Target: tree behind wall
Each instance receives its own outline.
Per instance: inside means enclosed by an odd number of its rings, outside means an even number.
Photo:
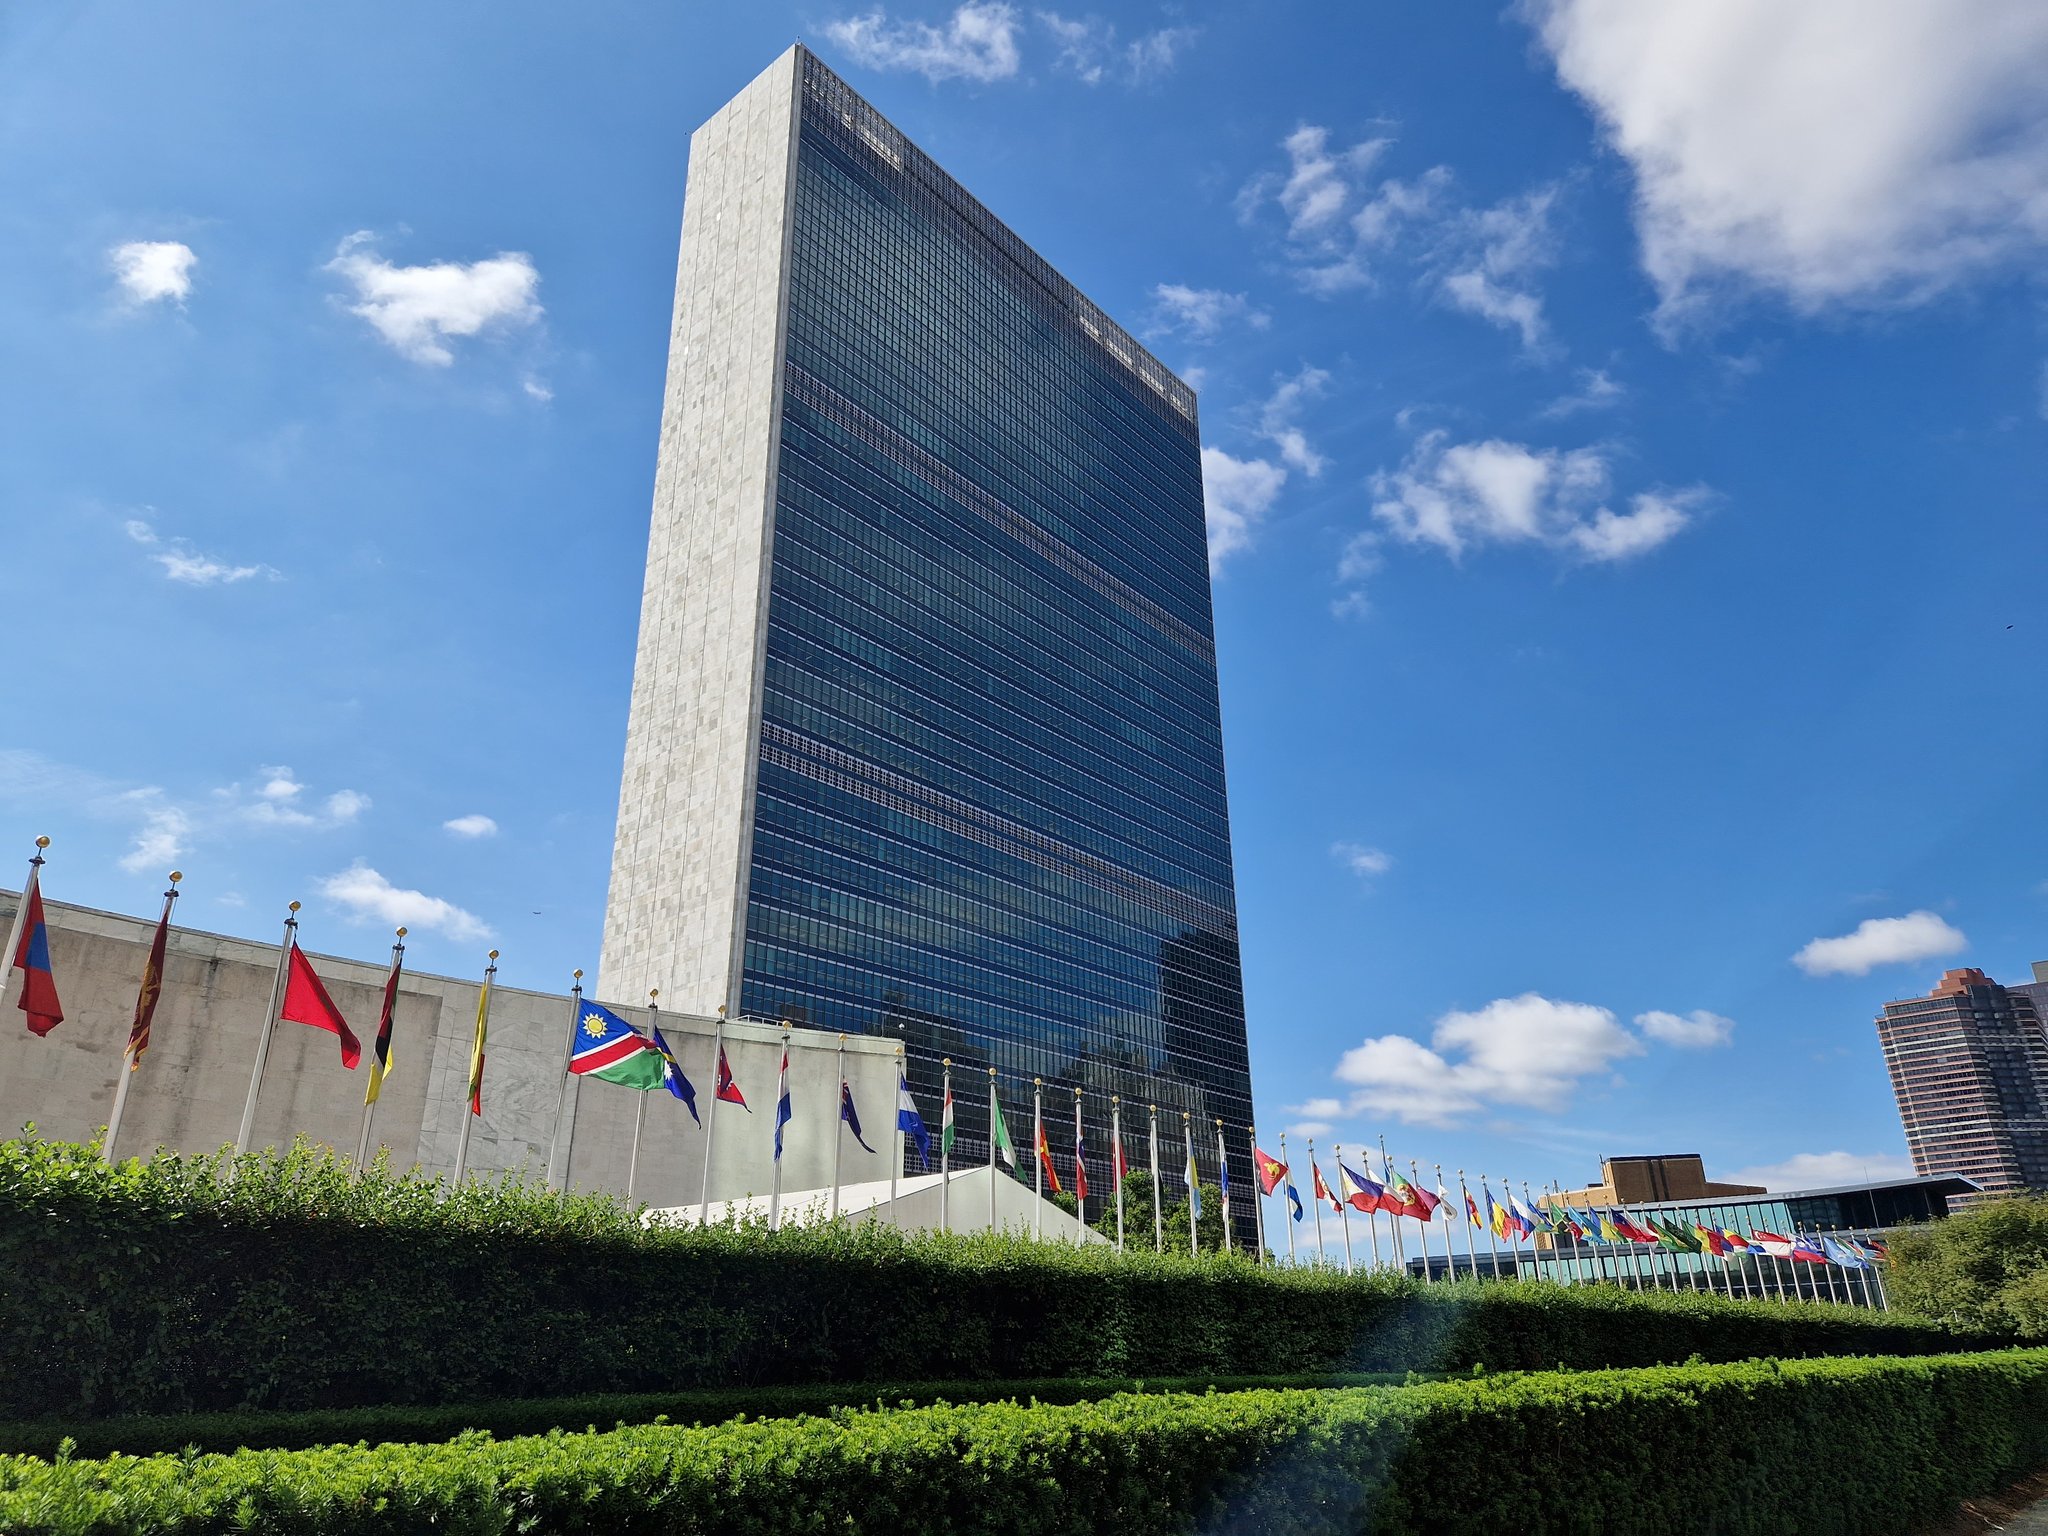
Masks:
[[[2030,1195],[1988,1202],[1926,1227],[1897,1233],[1890,1242],[1891,1263],[1883,1277],[1895,1307],[1945,1324],[2011,1330],[2023,1338],[2048,1340],[2048,1195]]]

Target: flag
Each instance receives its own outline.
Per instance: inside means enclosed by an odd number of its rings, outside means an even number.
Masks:
[[[1305,1211],[1303,1203],[1290,1177],[1285,1184],[1285,1195],[1291,1209],[1292,1219],[1298,1223],[1304,1219]]]
[[[40,891],[39,870],[32,869],[23,899],[25,914],[19,944],[10,964],[24,973],[24,987],[17,1006],[25,1013],[27,1029],[38,1036],[45,1036],[64,1019],[52,973],[45,915]]]
[[[1075,1167],[1073,1188],[1077,1200],[1086,1200],[1088,1190],[1085,1162],[1085,1153],[1082,1123],[1077,1119],[1075,1128],[1074,1161]]]
[[[1793,1241],[1791,1257],[1796,1261],[1814,1263],[1827,1263],[1827,1257],[1817,1241],[1803,1234],[1796,1234]]]
[[[1438,1206],[1443,1212],[1447,1224],[1462,1220],[1456,1205],[1446,1191],[1440,1176],[1436,1190]]]
[[[1701,1251],[1701,1242],[1672,1220],[1651,1218],[1651,1225],[1659,1245],[1669,1251],[1692,1253]]]
[[[955,1116],[953,1096],[949,1077],[945,1085],[942,1112],[941,1148],[943,1154],[949,1161],[955,1139]]]
[[[1598,1216],[1599,1230],[1603,1240],[1612,1243],[1628,1242],[1629,1238],[1617,1224],[1612,1213],[1608,1211],[1601,1211]]]
[[[652,1043],[623,1019],[598,1003],[583,1003],[568,1069],[574,1075],[589,1075],[617,1085],[645,1091],[663,1087],[665,1060]]]
[[[1017,1173],[1017,1161],[1014,1148],[1000,1106],[1000,1100],[992,1092],[991,1103],[993,1114],[993,1146],[995,1154],[1013,1173]]]
[[[1041,1117],[1037,1130],[1036,1154],[1043,1169],[1046,1182],[1054,1194],[1062,1193],[1062,1187],[1055,1170]]]
[[[865,1142],[860,1124],[850,1092],[850,1084],[842,1077],[840,1104],[840,1118],[849,1127],[857,1142],[863,1149],[873,1155],[874,1149]]]
[[[1726,1257],[1727,1245],[1718,1232],[1711,1227],[1696,1221],[1693,1225],[1693,1232],[1706,1252],[1712,1256],[1719,1258]]]
[[[1562,1206],[1542,1208],[1548,1217],[1548,1225],[1553,1236],[1567,1238],[1576,1241],[1582,1238],[1583,1234],[1568,1210]]]
[[[1288,1172],[1287,1166],[1254,1145],[1255,1164],[1263,1194],[1270,1196]]]
[[[1120,1134],[1113,1131],[1112,1143],[1113,1157],[1113,1172],[1114,1180],[1120,1187],[1129,1171],[1121,1141]]]
[[[486,1049],[487,1024],[491,984],[491,975],[487,972],[480,994],[468,1079],[468,1106],[471,1114],[481,1116],[481,1095]]]
[[[1496,1238],[1504,1239],[1509,1236],[1511,1229],[1509,1214],[1506,1208],[1496,1203],[1490,1193],[1490,1189],[1485,1189],[1488,1215],[1487,1226]]]
[[[1758,1251],[1746,1235],[1733,1229],[1722,1227],[1717,1229],[1727,1249],[1732,1252],[1749,1253]]]
[[[1794,1245],[1791,1240],[1780,1235],[1759,1229],[1751,1234],[1751,1240],[1764,1254],[1777,1258],[1790,1258],[1794,1256]]]
[[[402,948],[395,947],[392,963],[381,1003],[378,1026],[373,1044],[372,1059],[366,1092],[365,1105],[375,1103],[379,1098],[383,1081],[392,1071],[392,1034],[395,1018],[395,1006],[402,965]]]
[[[1542,1215],[1525,1200],[1515,1196],[1509,1191],[1508,1198],[1511,1209],[1522,1231],[1523,1236],[1529,1236],[1545,1225]]]
[[[1219,1166],[1220,1200],[1222,1216],[1226,1229],[1228,1228],[1231,1207],[1230,1200],[1230,1185],[1227,1156],[1219,1145]]]
[[[750,1107],[736,1084],[728,1062],[724,1045],[720,1043],[715,1075],[714,1095],[717,1100],[737,1104],[751,1113]],[[785,1074],[786,1070],[786,1052],[785,1048]]]
[[[908,1088],[907,1079],[899,1067],[898,1131],[911,1138],[919,1153],[922,1165],[929,1169],[931,1139]],[[947,1102],[948,1114],[950,1118],[950,1093]],[[950,1123],[946,1131],[950,1140]]]
[[[283,1021],[301,1023],[339,1036],[342,1063],[352,1071],[359,1063],[361,1054],[359,1041],[350,1029],[294,939],[288,953],[287,983],[280,1016]]]
[[[1367,1215],[1382,1208],[1386,1192],[1383,1186],[1343,1164],[1339,1159],[1339,1191],[1343,1202]]]
[[[1191,1215],[1191,1223],[1198,1223],[1202,1214],[1202,1205],[1197,1166],[1191,1142],[1187,1145],[1184,1173],[1184,1180],[1188,1190]]]
[[[149,1045],[153,1015],[160,993],[166,958],[169,911],[168,904],[156,930],[143,972],[127,1047],[128,1064],[131,1071],[138,1066],[140,1057]]]
[[[1475,1199],[1467,1188],[1464,1192],[1464,1201],[1466,1208],[1468,1223],[1475,1227],[1485,1227],[1487,1224]]]
[[[1335,1209],[1341,1210],[1342,1204],[1329,1189],[1321,1172],[1319,1164],[1312,1164],[1314,1194],[1318,1201],[1326,1201]]]
[[[782,1157],[784,1128],[793,1116],[788,1081],[788,1048],[785,1040],[778,1077],[778,1095],[775,1114],[774,1145],[774,1158],[778,1163]],[[721,1068],[723,1068],[723,1057],[721,1052]]]
[[[651,1032],[652,1044],[663,1060],[663,1084],[671,1094],[688,1108],[695,1122],[702,1126],[696,1103],[694,1087],[681,1069],[679,1061],[656,1025]]]
[[[1871,1267],[1868,1258],[1850,1242],[1839,1241],[1831,1237],[1823,1237],[1822,1242],[1823,1250],[1834,1263],[1845,1267],[1866,1269]]]
[[[1401,1176],[1389,1158],[1386,1162],[1387,1181],[1385,1194],[1392,1204],[1382,1206],[1393,1214],[1408,1216],[1421,1221],[1428,1221],[1432,1208],[1428,1198],[1408,1180]]]

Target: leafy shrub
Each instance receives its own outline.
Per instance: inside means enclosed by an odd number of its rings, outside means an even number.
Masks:
[[[2022,1196],[1983,1203],[1932,1225],[1894,1235],[1885,1281],[1895,1306],[1940,1323],[1968,1328],[2008,1331],[2023,1339],[2048,1339],[2048,1196]]]
[[[1241,1255],[1124,1253],[984,1235],[906,1235],[874,1223],[652,1230],[609,1198],[557,1196],[514,1180],[449,1187],[377,1166],[358,1179],[345,1161],[305,1147],[240,1159],[163,1156],[105,1167],[90,1148],[23,1138],[0,1145],[0,1415],[73,1417],[258,1407],[292,1409],[878,1380],[1010,1380],[1058,1376],[1310,1375],[1411,1370],[1577,1368],[1781,1355],[1930,1353],[1960,1347],[1955,1332],[1851,1309],[1529,1284],[1422,1284],[1391,1275],[1257,1267]]]
[[[1930,1359],[1770,1362],[1451,1382],[1397,1389],[1121,1397],[1079,1406],[942,1406],[689,1428],[650,1426],[499,1441],[480,1434],[444,1443],[88,1461],[0,1458],[0,1528],[24,1536],[85,1536],[146,1531],[176,1536],[446,1532],[766,1533],[894,1530],[1031,1535],[1080,1532],[1402,1533],[1549,1526],[1582,1531],[1893,1532],[1913,1530],[2048,1460],[2048,1349]]]

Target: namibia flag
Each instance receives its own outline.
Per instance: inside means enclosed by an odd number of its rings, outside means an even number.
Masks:
[[[579,1015],[569,1069],[572,1074],[593,1076],[616,1084],[642,1090],[658,1089],[665,1085],[666,1059],[654,1045],[624,1020],[598,1003],[585,1003]]]

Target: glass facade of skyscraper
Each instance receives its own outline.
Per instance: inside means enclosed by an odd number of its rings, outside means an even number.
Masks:
[[[1158,1105],[1162,1169],[1178,1172],[1185,1110],[1205,1179],[1216,1178],[1216,1118],[1223,1118],[1239,1187],[1251,1180],[1249,1079],[1211,615],[1198,435],[1193,395],[822,66],[804,58],[761,725],[740,999],[742,1013],[903,1040],[913,1085],[934,1120],[941,1058],[953,1059],[961,1163],[983,1157],[990,1066],[1018,1149],[1029,1156],[1032,1078],[1045,1079],[1047,1136],[1063,1181],[1071,1179],[1075,1087],[1083,1090],[1094,1208],[1109,1188],[1109,1094],[1123,1096],[1126,1156],[1145,1166],[1146,1105]]]

